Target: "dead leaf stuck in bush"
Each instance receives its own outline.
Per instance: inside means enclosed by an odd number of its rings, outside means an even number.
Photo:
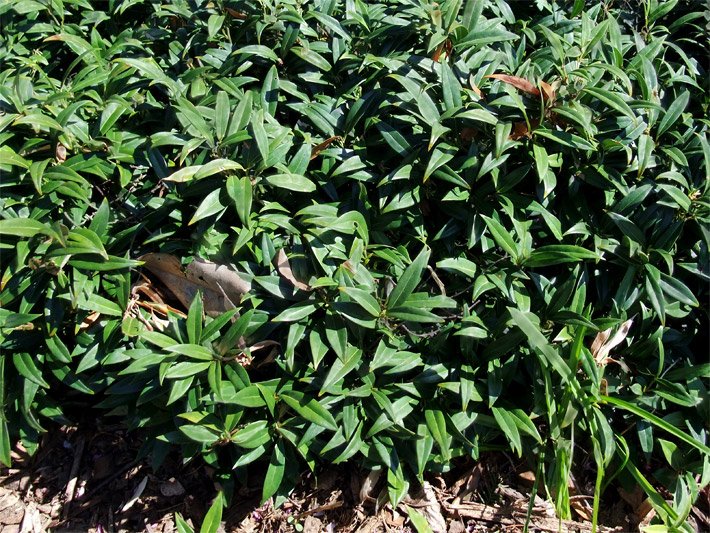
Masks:
[[[187,266],[183,266],[178,258],[170,254],[156,253],[150,253],[139,258],[147,269],[158,277],[163,283],[187,309],[197,293],[202,290],[205,313],[213,317],[236,307],[243,295],[251,289],[250,283],[242,279],[237,271],[230,266],[216,263],[197,258]]]
[[[520,90],[528,94],[535,96],[540,96],[540,90],[534,85],[526,79],[514,76],[503,74],[491,74],[484,77],[495,79],[511,85]]]
[[[278,251],[278,253],[275,260],[279,274],[291,283],[295,287],[304,291],[309,291],[313,289],[309,285],[298,280],[293,273],[287,255],[283,248]]]
[[[628,366],[622,361],[610,358],[610,351],[623,342],[627,336],[634,320],[630,319],[621,324],[615,335],[609,340],[613,328],[610,328],[597,334],[591,346],[591,352],[598,366],[604,366],[611,362],[618,364],[628,372]]]

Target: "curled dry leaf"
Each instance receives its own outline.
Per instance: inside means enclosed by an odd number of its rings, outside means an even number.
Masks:
[[[61,164],[62,163],[66,161],[67,155],[67,150],[65,146],[63,144],[58,142],[56,145],[55,150],[55,155],[57,162]]]
[[[628,370],[625,364],[621,361],[615,360],[610,357],[610,351],[623,342],[627,336],[633,323],[633,319],[629,319],[622,324],[612,338],[609,338],[612,332],[611,328],[598,333],[593,342],[591,348],[592,355],[599,366],[604,366],[610,362],[616,363]]]
[[[367,500],[372,501],[375,499],[372,493],[377,483],[380,478],[382,471],[380,470],[371,470],[362,482],[360,486],[359,497],[361,504]]]
[[[556,97],[556,93],[555,88],[551,85],[541,80],[540,85],[542,89],[542,96],[544,100],[552,105],[555,101]]]
[[[470,86],[472,90],[478,97],[478,98],[483,99],[484,95],[480,88],[477,85],[473,80],[472,76],[469,80]]]
[[[159,278],[162,283],[172,292],[185,308],[189,307],[196,294],[202,290],[205,314],[213,317],[235,307],[241,300],[242,296],[251,290],[250,283],[242,279],[239,273],[230,266],[216,263],[197,258],[191,263],[184,267],[178,258],[170,254],[152,253],[141,257],[145,267]]]
[[[291,268],[287,255],[283,248],[279,250],[279,251],[276,257],[276,263],[279,274],[291,283],[295,288],[305,291],[311,291],[312,289],[309,285],[296,279]]]
[[[436,48],[432,56],[432,60],[435,62],[440,62],[443,53],[445,56],[443,57],[450,57],[453,49],[452,43],[450,39],[447,39]]]

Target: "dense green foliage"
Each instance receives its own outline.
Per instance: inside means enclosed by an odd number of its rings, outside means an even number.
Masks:
[[[262,496],[282,498],[305,467],[350,461],[385,470],[390,499],[398,502],[427,472],[447,470],[456,457],[503,449],[526,457],[561,517],[570,517],[568,474],[596,465],[595,505],[609,483],[643,487],[665,525],[682,528],[699,489],[710,481],[707,378],[708,278],[708,97],[706,21],[698,3],[646,0],[633,10],[624,2],[466,0],[361,2],[357,0],[174,1],[19,0],[0,4],[0,214],[1,258],[0,327],[0,459],[8,464],[11,444],[19,439],[32,451],[48,418],[63,423],[88,406],[142,430],[156,465],[172,445],[215,466],[227,493],[253,469],[267,469]],[[136,302],[143,254],[170,253],[187,265],[197,258],[235,266],[252,287],[233,311],[205,314],[200,296],[160,330],[161,318]]]

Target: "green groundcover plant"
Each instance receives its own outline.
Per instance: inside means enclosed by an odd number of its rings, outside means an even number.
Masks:
[[[357,0],[202,0],[163,2],[144,0],[6,0],[0,3],[0,406],[0,460],[8,465],[14,441],[33,451],[48,420],[68,424],[80,409],[118,417],[147,437],[144,451],[158,466],[171,446],[214,466],[224,489],[216,503],[229,502],[233,487],[253,471],[266,471],[262,497],[282,502],[302,470],[350,461],[385,472],[389,499],[396,504],[431,472],[447,471],[455,458],[503,449],[525,458],[562,519],[570,517],[568,475],[591,465],[595,476],[594,521],[608,485],[641,486],[657,512],[657,529],[682,530],[699,491],[709,483],[708,310],[708,22],[701,1],[621,1],[387,0],[373,4]],[[231,265],[250,290],[222,309],[209,309],[205,291],[193,291],[189,301],[139,305],[138,283],[160,285],[146,263],[159,257],[179,263],[172,280],[186,281],[191,263]]]

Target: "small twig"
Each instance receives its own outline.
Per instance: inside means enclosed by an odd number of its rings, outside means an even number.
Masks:
[[[136,459],[128,463],[105,479],[98,485],[90,491],[84,496],[87,501],[88,499],[125,472],[140,462]]]
[[[322,505],[316,508],[305,511],[297,514],[296,517],[299,518],[303,517],[317,513],[326,511],[338,508],[343,506],[343,501],[336,501],[331,503]]]
[[[75,446],[75,450],[73,462],[70,472],[69,480],[66,486],[65,493],[66,500],[62,512],[62,517],[64,521],[68,516],[70,507],[75,495],[77,481],[77,477],[85,444],[85,440],[83,436],[80,436]]]
[[[446,296],[446,290],[444,285],[438,276],[435,271],[431,266],[427,265],[427,269],[428,269],[430,273],[432,278],[437,285],[440,291],[442,296]]]

